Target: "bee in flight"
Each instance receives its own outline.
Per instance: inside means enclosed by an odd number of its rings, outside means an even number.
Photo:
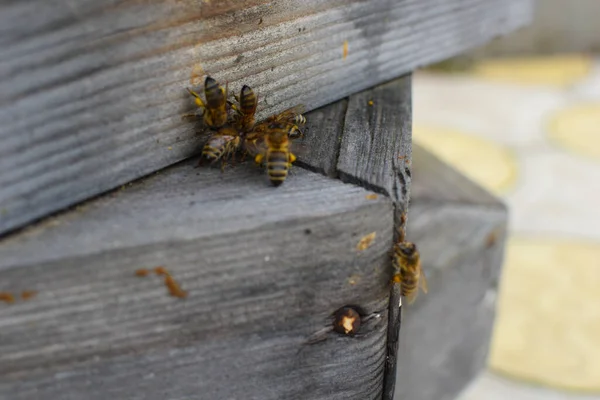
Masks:
[[[230,103],[231,108],[233,109],[235,113],[233,117],[233,121],[235,128],[242,132],[248,132],[254,128],[255,124],[255,114],[258,102],[258,97],[250,87],[245,84],[241,89],[239,97],[234,95],[234,97],[238,103],[237,105]]]
[[[194,96],[196,105],[202,109],[202,114],[203,120],[206,126],[212,129],[217,129],[223,127],[227,122],[228,119],[227,84],[224,88],[208,75],[205,80],[204,91],[206,101],[203,101],[199,94],[188,88],[188,92],[193,96]]]
[[[394,245],[393,251],[394,253],[392,262],[395,272],[393,278],[393,282],[400,283],[402,296],[406,297],[410,305],[416,299],[419,288],[425,293],[428,291],[426,279],[421,267],[420,254],[415,244],[410,242],[400,241]]]

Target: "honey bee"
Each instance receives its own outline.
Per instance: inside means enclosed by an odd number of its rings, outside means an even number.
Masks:
[[[238,130],[230,126],[226,125],[210,136],[204,146],[202,152],[202,158],[211,162],[215,162],[220,159],[225,160],[234,154],[241,146],[241,137]]]
[[[286,124],[288,131],[288,136],[292,139],[297,139],[303,136],[303,132],[301,131],[300,127],[306,124],[306,119],[302,114],[305,106],[300,104],[285,110],[281,113],[270,116],[264,121],[256,125],[249,137],[251,138],[263,135],[269,130],[268,126],[272,123],[278,122]]]
[[[393,249],[394,255],[392,263],[395,271],[393,278],[393,282],[402,284],[401,291],[402,296],[406,297],[410,305],[416,298],[418,293],[418,289],[421,288],[425,294],[428,291],[426,279],[421,267],[420,255],[416,245],[410,242],[400,241],[395,244]]]
[[[239,97],[235,96],[234,95],[239,105],[232,104],[231,107],[236,113],[233,119],[235,128],[242,132],[247,132],[254,128],[255,122],[255,114],[258,102],[258,97],[250,87],[245,84],[241,89]]]
[[[194,96],[196,105],[202,109],[202,115],[204,123],[210,128],[217,129],[225,125],[228,119],[227,86],[224,88],[208,75],[205,80],[204,91],[206,102],[203,101],[199,94],[189,89],[187,89],[190,94]]]
[[[296,156],[290,151],[291,144],[289,131],[294,128],[291,128],[289,123],[279,122],[271,122],[266,127],[266,132],[262,135],[251,137],[247,141],[247,149],[251,154],[255,154],[255,163],[260,164],[266,161],[267,173],[270,181],[274,186],[278,186],[282,184],[286,178],[292,163],[296,160]]]

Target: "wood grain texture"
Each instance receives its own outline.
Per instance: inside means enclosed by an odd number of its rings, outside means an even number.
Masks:
[[[243,164],[221,173],[218,169],[193,168],[194,162],[183,163],[0,241],[0,290],[36,290],[36,298],[8,305],[0,304],[0,398],[22,399],[59,398],[104,399],[108,398],[295,399],[381,399],[386,352],[387,318],[390,270],[388,254],[392,238],[392,206],[388,198],[366,199],[366,190],[299,169],[278,190],[270,187],[263,172]],[[360,305],[367,321],[355,337],[341,336],[330,331],[332,312],[347,304]],[[189,294],[185,300],[171,297],[157,276],[135,277],[134,270],[163,265]],[[355,247],[362,236],[377,231],[376,239],[368,249],[358,252]],[[308,340],[317,332],[325,332],[321,341]]]
[[[411,119],[411,75],[393,81],[359,93],[350,97],[344,127],[337,167],[342,181],[356,183],[387,195],[396,204],[406,206],[408,202],[411,174],[410,170],[411,154],[411,134],[412,130]]]
[[[493,202],[486,196],[469,199],[465,194],[472,190],[470,181],[446,168],[445,164],[438,161],[434,164],[437,168],[424,168],[431,155],[418,146],[414,146],[414,176],[407,239],[418,244],[422,257],[423,266],[429,285],[429,294],[420,294],[413,305],[404,307],[404,315],[400,339],[396,399],[435,400],[452,400],[476,376],[485,365],[495,312],[495,298],[502,262],[507,221],[506,208],[498,201]],[[433,194],[435,189],[429,186],[440,184],[440,179],[435,176],[448,178],[447,190],[455,189],[457,193],[443,192],[443,198],[418,198],[417,193]]]
[[[288,0],[201,1],[69,0],[33,0],[25,2],[5,1],[0,4],[0,220],[0,233],[10,230],[193,155],[200,145],[193,126],[179,118],[193,106],[184,88],[201,83],[204,74],[210,74],[237,92],[243,83],[251,85],[261,96],[259,107],[260,118],[301,102],[311,110],[406,73],[416,68],[446,58],[483,43],[527,23],[531,16],[531,0],[414,0],[336,1],[315,0],[300,2]],[[348,57],[343,57],[343,42],[348,41]]]
[[[382,400],[393,400],[395,392],[397,368],[399,359],[398,351],[400,330],[402,321],[402,300],[401,291],[402,287],[400,283],[392,283],[390,290],[388,313],[387,350],[386,362],[384,371],[383,392]]]
[[[348,103],[348,99],[343,99],[315,110],[306,114],[307,122],[305,135],[300,142],[303,153],[299,155],[297,162],[300,166],[336,179],[339,176],[337,168],[338,159],[341,141],[344,133],[344,125]]]

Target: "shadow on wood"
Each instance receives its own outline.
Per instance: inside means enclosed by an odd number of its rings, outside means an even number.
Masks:
[[[405,307],[400,341],[396,399],[433,400],[452,400],[478,374],[485,365],[495,312],[496,291],[503,257],[508,212],[501,202],[417,145],[413,145],[413,176],[412,195],[408,226],[408,238],[418,244],[429,285],[429,293],[418,297],[413,305]]]

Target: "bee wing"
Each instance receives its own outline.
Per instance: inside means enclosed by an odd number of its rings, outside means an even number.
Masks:
[[[280,121],[289,121],[293,120],[296,116],[301,114],[305,111],[305,106],[303,104],[299,104],[295,106],[287,109],[276,115],[272,117],[273,120]]]
[[[309,145],[301,141],[295,140],[291,141],[290,150],[297,158],[301,158],[305,155],[309,154],[311,149]],[[302,161],[301,159],[299,160]]]
[[[422,292],[427,293],[428,291],[428,287],[427,280],[424,273],[421,268],[420,272],[419,285],[419,287],[424,291]]]
[[[247,137],[243,142],[243,150],[252,156],[255,156],[259,154],[266,154],[267,146],[262,136],[257,136],[252,138]]]
[[[418,290],[414,290],[413,292],[406,296],[405,297],[406,301],[407,299],[408,304],[412,304],[416,299],[418,294]]]

